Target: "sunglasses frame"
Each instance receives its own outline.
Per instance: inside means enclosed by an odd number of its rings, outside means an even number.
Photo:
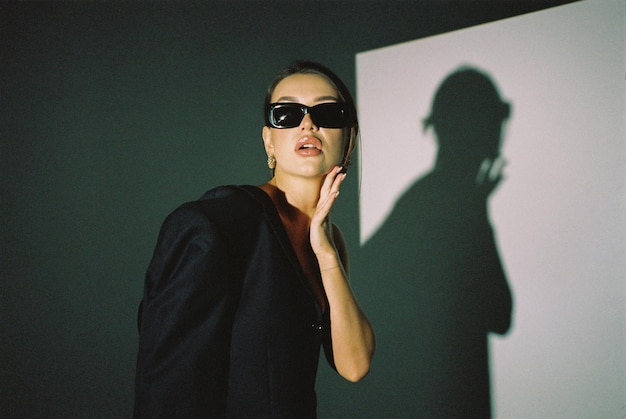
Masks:
[[[318,104],[310,107],[299,103],[291,102],[276,102],[270,104],[266,113],[266,125],[273,128],[281,129],[294,128],[300,125],[305,115],[309,114],[315,125],[321,128],[346,128],[350,122],[348,107],[346,103],[338,102],[327,102]],[[299,109],[300,111],[301,117],[296,125],[285,125],[276,120],[274,113],[276,109],[280,109],[281,108],[289,108],[293,110]],[[320,116],[316,113],[322,108],[331,106],[338,108],[341,112],[341,125],[329,124],[324,121],[319,121],[315,120]]]

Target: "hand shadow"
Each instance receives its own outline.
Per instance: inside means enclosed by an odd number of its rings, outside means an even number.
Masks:
[[[495,86],[485,74],[475,69],[464,67],[450,74],[440,85],[434,99],[430,116],[424,120],[424,129],[433,128],[438,144],[437,158],[433,170],[416,181],[399,200],[389,217],[378,231],[361,249],[357,266],[364,278],[370,294],[362,297],[377,335],[377,351],[365,391],[366,403],[372,417],[482,418],[491,416],[488,332],[505,334],[511,325],[512,297],[500,259],[488,215],[487,199],[501,180],[502,160],[499,156],[502,125],[509,115],[509,105],[501,100]]]

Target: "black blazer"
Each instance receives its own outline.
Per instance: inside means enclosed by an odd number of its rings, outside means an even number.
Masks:
[[[321,342],[325,347],[332,366],[329,322],[307,285],[293,248],[271,199],[261,190],[253,186],[227,186],[208,191],[200,200],[182,205],[165,219],[145,279],[145,289],[139,315],[140,334],[135,387],[135,417],[314,417],[316,410],[315,382]]]

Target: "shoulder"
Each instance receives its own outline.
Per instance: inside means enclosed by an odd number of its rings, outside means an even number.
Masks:
[[[202,234],[208,231],[221,231],[228,235],[228,233],[251,227],[253,223],[258,223],[266,209],[263,200],[263,192],[253,186],[245,185],[239,186],[232,185],[217,187],[206,192],[197,200],[184,203],[172,211],[164,220],[162,230],[178,234],[183,230],[193,235]]]
[[[180,217],[187,218],[193,218],[197,217],[204,218],[213,218],[222,215],[230,215],[258,209],[260,205],[248,191],[249,186],[240,186],[231,185],[227,186],[219,186],[204,193],[199,199],[187,202],[182,204],[169,214],[168,218],[176,218]]]
[[[212,205],[218,205],[221,203],[228,203],[232,204],[236,203],[254,206],[255,202],[254,196],[251,190],[255,187],[247,185],[229,185],[227,186],[220,186],[205,192],[197,201],[196,200],[183,205],[194,205],[194,203],[198,206],[202,206],[207,204]]]
[[[223,223],[224,219],[228,218],[228,215],[252,210],[255,203],[245,196],[245,192],[239,186],[220,186],[204,193],[199,199],[181,204],[168,214],[163,222],[163,229],[175,230],[206,227]]]

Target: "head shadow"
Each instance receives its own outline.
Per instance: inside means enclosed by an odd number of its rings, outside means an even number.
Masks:
[[[485,159],[495,160],[501,153],[503,124],[509,119],[512,105],[502,100],[495,84],[485,72],[472,67],[465,66],[456,70],[446,77],[439,86],[433,99],[430,113],[423,121],[424,131],[432,128],[436,136],[438,149],[436,164],[436,168],[451,172],[474,172]]]

